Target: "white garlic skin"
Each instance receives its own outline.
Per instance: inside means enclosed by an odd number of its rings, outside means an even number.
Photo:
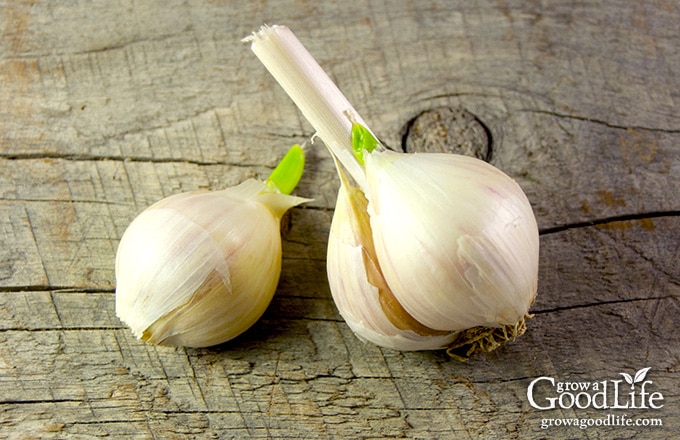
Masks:
[[[357,216],[344,208],[351,200],[351,191],[340,189],[329,240],[328,273],[332,294],[340,312],[358,336],[382,346],[403,350],[422,350],[446,347],[459,331],[479,326],[496,327],[516,324],[524,318],[534,300],[537,288],[539,239],[536,221],[527,198],[516,182],[496,168],[478,159],[459,155],[434,153],[404,154],[378,150],[365,155],[366,180],[364,193],[368,202],[365,208],[370,224],[348,231],[349,217]],[[380,282],[384,284],[408,315],[434,333],[416,335],[408,328],[390,327],[390,319],[380,319],[382,309],[376,305],[377,287]],[[376,284],[371,265],[366,264],[365,233],[371,237],[375,260],[383,280]],[[356,233],[363,229],[364,238]]]
[[[183,193],[166,198],[147,208],[131,223],[121,239],[116,256],[116,315],[131,328],[135,336],[156,344],[175,346],[202,347],[219,344],[238,336],[256,322],[270,303],[277,285],[281,268],[280,218],[286,210],[305,200],[292,196],[269,192],[261,181],[249,180],[240,185],[221,191]]]
[[[327,270],[330,289],[337,308],[352,331],[363,340],[385,347],[400,350],[421,350],[442,348],[448,345],[456,335],[449,333],[438,335],[419,334],[412,330],[398,327],[386,316],[381,304],[381,295],[385,295],[390,290],[383,277],[373,248],[365,197],[359,189],[351,186],[347,182],[344,175],[340,172],[342,182],[338,195],[331,227],[327,253]]]

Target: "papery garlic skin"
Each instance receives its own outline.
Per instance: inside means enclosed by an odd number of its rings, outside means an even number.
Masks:
[[[121,239],[116,256],[116,315],[131,328],[134,335],[150,342],[162,345],[200,347],[215,345],[234,338],[250,327],[264,312],[271,300],[277,285],[281,268],[280,218],[286,210],[306,200],[301,198],[274,192],[262,182],[250,179],[237,186],[220,191],[183,193],[163,199],[145,210],[131,223]]]
[[[419,322],[432,329],[454,331],[480,326],[493,327],[516,324],[525,316],[534,300],[537,288],[539,239],[536,221],[527,198],[517,183],[498,169],[478,159],[459,155],[434,153],[418,154],[400,154],[389,151],[375,151],[366,155],[366,163],[368,211],[378,260],[388,285],[403,308]]]
[[[409,317],[399,310],[388,316],[388,302],[393,299],[376,257],[367,209],[367,201],[362,191],[352,186],[338,167],[341,183],[330,231],[327,253],[327,270],[330,289],[337,308],[343,318],[356,335],[362,339],[384,347],[400,350],[418,350],[445,348],[455,338],[455,334],[433,332],[409,321]],[[400,307],[392,300],[392,307]],[[402,319],[395,319],[394,315],[401,315]]]

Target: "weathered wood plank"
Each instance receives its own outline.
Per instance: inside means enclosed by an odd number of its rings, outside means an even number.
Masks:
[[[658,363],[677,353],[677,345],[667,348],[661,338],[648,340],[649,346],[637,343],[642,333],[634,319],[621,323],[629,309],[621,304],[606,304],[584,309],[573,308],[551,313],[538,313],[526,338],[483,360],[474,360],[468,365],[452,363],[440,355],[425,353],[395,353],[360,344],[340,321],[299,319],[264,319],[240,341],[213,350],[178,350],[154,347],[132,340],[126,330],[69,328],[74,319],[65,318],[62,328],[3,332],[5,346],[23,347],[15,353],[31,353],[35,363],[18,365],[13,376],[5,375],[1,396],[5,396],[5,426],[13,432],[45,432],[57,425],[61,434],[77,434],[84,423],[92,423],[104,432],[120,434],[115,421],[122,422],[120,413],[130,414],[142,434],[146,419],[157,432],[176,432],[181,429],[173,416],[186,415],[186,420],[203,421],[202,428],[192,432],[206,434],[213,432],[235,438],[247,431],[257,438],[258,426],[274,437],[289,435],[319,437],[330,435],[382,436],[451,435],[459,434],[500,435],[536,433],[542,414],[527,409],[524,394],[530,377],[545,374],[557,375],[562,380],[607,377],[622,345],[626,347],[626,361],[614,367],[624,371],[642,363],[660,364],[654,373],[654,382],[668,400],[677,398],[673,369]],[[588,328],[601,329],[616,328],[615,341],[594,340]],[[82,309],[82,303],[100,309],[89,294],[65,303]],[[18,424],[14,411],[42,414],[42,418],[28,417]],[[81,309],[71,310],[59,307],[63,315],[86,316]],[[46,418],[45,409],[48,401],[57,404]],[[235,424],[220,425],[220,420],[245,420]],[[675,421],[662,412],[669,429]],[[572,328],[563,328],[565,320],[574,323]]]
[[[679,53],[677,47],[680,8],[675,2],[376,2],[190,2],[4,2],[0,8],[0,436],[11,438],[190,438],[671,438],[680,428],[678,406],[680,279],[680,170]],[[209,349],[170,349],[137,342],[113,314],[114,258],[118,240],[135,214],[164,196],[194,189],[221,189],[251,177],[265,177],[289,146],[309,139],[312,129],[240,39],[264,22],[290,25],[386,144],[399,149],[408,122],[423,111],[443,106],[465,110],[482,122],[490,137],[493,163],[515,178],[527,192],[542,230],[539,293],[527,334],[495,352],[460,365],[437,353],[399,353],[360,343],[337,314],[325,281],[325,247],[338,184],[331,160],[321,145],[308,148],[308,166],[297,193],[315,199],[285,219],[283,275],[275,299],[262,320],[237,340]],[[658,410],[534,409],[526,399],[529,382],[544,375],[571,382],[618,380],[648,366],[652,389],[663,393],[664,407]],[[540,427],[545,418],[598,418],[610,414],[663,420],[663,427]]]

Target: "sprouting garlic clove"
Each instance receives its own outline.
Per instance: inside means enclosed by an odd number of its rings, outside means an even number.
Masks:
[[[478,159],[446,154],[424,154],[410,155],[384,151],[366,153],[367,194],[350,185],[338,165],[341,184],[329,238],[327,261],[329,282],[334,300],[342,316],[357,335],[381,346],[402,350],[420,350],[444,348],[460,337],[460,332],[473,328],[514,328],[521,324],[536,295],[538,259],[538,232],[531,208],[524,194],[515,182],[497,169]]]
[[[531,207],[523,191],[511,178],[486,162],[470,157],[448,154],[400,154],[388,150],[366,153],[366,164],[368,208],[378,259],[386,279],[399,303],[419,322],[434,329],[454,331],[479,326],[489,327],[515,324],[525,316],[536,295],[538,270],[538,230]]]
[[[200,347],[218,344],[236,337],[255,323],[269,305],[277,285],[281,268],[280,219],[286,210],[307,200],[278,192],[276,182],[249,179],[237,186],[214,192],[189,192],[168,197],[147,208],[130,224],[120,241],[116,257],[116,315],[131,328],[134,335],[152,343],[163,345]],[[297,182],[304,158],[298,150],[292,186],[286,185],[291,191]]]

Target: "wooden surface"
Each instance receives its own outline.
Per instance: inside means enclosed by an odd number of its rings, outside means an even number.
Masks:
[[[180,1],[54,2],[37,0],[0,2],[0,438],[421,438],[669,438],[680,429],[680,265],[680,5],[677,1],[557,2],[424,2]],[[163,196],[197,188],[221,189],[250,177],[264,177],[292,143],[305,141],[313,131],[241,39],[264,23],[290,26],[384,141],[398,149],[416,115],[444,106],[484,128],[492,149],[491,162],[519,181],[533,205],[542,233],[538,298],[525,336],[501,349],[462,365],[437,352],[400,353],[360,343],[337,314],[325,281],[325,245],[338,183],[330,158],[322,147],[309,151],[307,171],[296,193],[316,200],[292,211],[284,232],[283,273],[277,295],[262,320],[239,339],[211,349],[164,349],[136,341],[114,315],[114,256],[120,236],[137,213]],[[574,382],[617,380],[649,366],[650,389],[664,394],[660,410],[535,409],[526,401],[529,382],[543,375]],[[540,428],[542,418],[604,417],[609,414],[662,419],[663,427]]]

